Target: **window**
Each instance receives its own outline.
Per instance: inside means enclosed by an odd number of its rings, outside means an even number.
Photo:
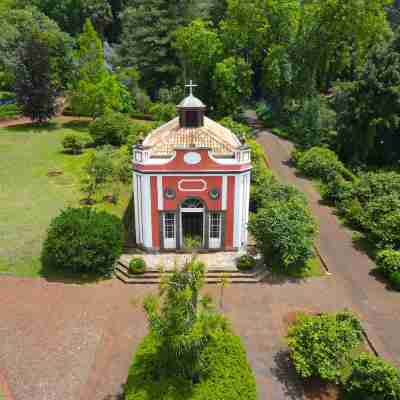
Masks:
[[[203,203],[199,200],[195,198],[190,198],[188,199],[187,199],[182,203],[181,208],[186,208],[198,209],[202,209],[204,208]]]
[[[175,222],[176,218],[175,214],[171,213],[167,213],[164,217],[164,225],[165,235],[165,239],[175,239]]]
[[[210,215],[210,239],[219,239],[221,235],[221,214],[217,213],[213,213],[211,214]]]

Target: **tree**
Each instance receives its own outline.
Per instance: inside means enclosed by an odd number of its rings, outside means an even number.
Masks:
[[[223,52],[223,45],[217,33],[203,20],[198,19],[193,21],[190,25],[180,28],[175,32],[173,46],[177,51],[183,67],[183,77],[185,82],[191,79],[201,83],[199,90],[199,95],[211,108],[215,103],[214,91],[212,85],[212,76],[217,62],[222,60]]]
[[[241,58],[230,57],[222,62],[216,64],[213,80],[216,98],[216,111],[221,115],[237,115],[241,109],[241,105],[251,96],[251,83],[252,71],[249,65]]]
[[[215,329],[219,325],[226,326],[225,320],[214,313],[207,307],[200,307],[199,292],[204,283],[205,275],[205,265],[199,261],[194,259],[187,263],[181,272],[175,271],[162,287],[160,295],[165,298],[161,306],[158,298],[151,296],[146,299],[145,306],[152,334],[156,336],[160,343],[163,354],[162,359],[164,364],[159,367],[171,374],[177,374],[192,379],[199,370],[200,355],[210,339],[211,329]]]
[[[72,83],[71,94],[71,108],[79,115],[91,116],[95,118],[101,115],[107,110],[111,110],[120,111],[123,107],[123,99],[126,91],[119,82],[116,76],[109,72],[106,68],[102,43],[91,22],[88,19],[85,24],[83,33],[79,36],[77,42],[78,48],[75,56],[77,63],[77,68],[76,75]]]
[[[106,29],[113,22],[113,16],[111,6],[107,0],[59,0],[55,1],[49,0],[34,0],[29,2],[50,18],[58,23],[63,30],[73,35],[79,34],[82,30],[86,19],[89,18],[96,28],[99,34],[103,35]]]
[[[67,82],[70,78],[72,69],[72,59],[71,55],[72,41],[68,35],[61,31],[57,24],[35,8],[29,7],[21,9],[11,9],[6,13],[1,16],[2,20],[2,28],[0,32],[0,66],[4,71],[7,76],[11,86],[15,83],[15,78],[19,49],[24,46],[25,42],[37,34],[41,34],[41,42],[45,43],[48,48],[52,71],[52,79],[59,88],[63,89],[67,86]]]
[[[337,113],[338,149],[340,156],[346,161],[353,163],[390,164],[398,162],[400,155],[400,122],[398,117],[400,110],[400,93],[398,89],[400,82],[400,54],[399,37],[397,32],[395,40],[389,46],[383,45],[376,47],[370,56],[364,68],[358,75],[355,81],[339,85],[336,90],[334,105]]]
[[[53,78],[50,51],[45,40],[43,40],[43,34],[34,34],[32,37],[28,38],[26,42],[18,51],[18,58],[16,74],[16,93],[17,103],[24,115],[39,123],[43,123],[55,115],[57,110],[57,88]]]

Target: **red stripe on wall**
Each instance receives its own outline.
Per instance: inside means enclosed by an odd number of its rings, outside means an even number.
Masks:
[[[151,197],[152,219],[152,225],[151,229],[152,229],[153,248],[158,249],[160,248],[160,232],[159,223],[158,202],[157,179],[154,175],[151,179]],[[150,229],[150,227],[144,227],[144,229]]]
[[[226,241],[225,246],[228,250],[233,248],[233,240],[234,218],[234,209],[235,187],[235,176],[229,176],[228,179],[227,207],[226,216]]]

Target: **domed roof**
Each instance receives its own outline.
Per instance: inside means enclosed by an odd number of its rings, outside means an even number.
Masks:
[[[206,108],[205,104],[199,99],[191,94],[183,100],[178,106],[178,108]]]

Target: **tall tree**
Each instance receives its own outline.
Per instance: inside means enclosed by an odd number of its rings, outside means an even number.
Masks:
[[[101,115],[108,109],[120,111],[123,106],[124,89],[120,84],[116,76],[108,71],[105,64],[103,45],[89,18],[85,23],[83,32],[78,38],[77,42],[78,48],[76,52],[76,75],[72,83],[70,94],[71,105],[74,111],[81,115],[90,116],[94,118]]]
[[[46,33],[40,37],[42,41],[47,41],[47,44],[51,58],[53,79],[62,87],[66,87],[67,81],[69,80],[72,69],[72,40],[68,35],[61,31],[57,24],[35,8],[27,7],[28,8],[11,10],[1,16],[2,20],[2,28],[0,31],[0,67],[9,75],[12,82],[15,81],[15,73],[17,66],[18,51],[24,44],[27,38],[31,38],[35,33]]]
[[[389,46],[385,45],[377,46],[370,56],[364,68],[358,75],[356,81],[339,85],[335,98],[335,107],[337,112],[338,126],[338,150],[343,159],[355,163],[388,164],[398,163],[400,155],[400,44],[399,34]]]
[[[158,87],[170,86],[174,84],[180,72],[176,52],[172,47],[173,33],[177,28],[190,22],[196,12],[192,11],[196,4],[195,0],[131,0],[128,7],[122,14],[122,23],[123,27],[119,52],[124,66],[135,66],[141,73],[143,86],[154,96]]]
[[[56,114],[57,86],[52,71],[50,51],[47,40],[45,40],[45,34],[36,33],[29,37],[23,45],[18,51],[17,60],[16,79],[16,91],[17,103],[23,114],[35,121],[42,123],[46,121]]]

